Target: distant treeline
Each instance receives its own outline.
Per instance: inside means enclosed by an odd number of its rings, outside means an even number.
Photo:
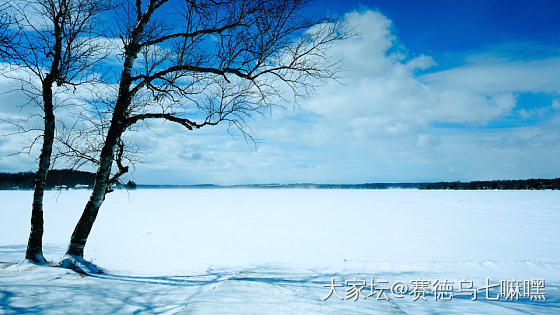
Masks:
[[[538,179],[516,180],[503,180],[483,181],[461,182],[448,182],[426,183],[422,183],[418,185],[418,189],[437,189],[460,190],[536,190],[551,189],[556,190],[560,189],[560,178],[554,179]]]
[[[321,184],[307,183],[285,184],[256,184],[224,186],[211,184],[195,185],[137,185],[131,181],[125,184],[118,183],[114,188],[125,188],[129,189],[140,188],[185,188],[208,189],[233,188],[272,189],[386,189],[399,188],[403,189],[442,190],[540,190],[547,189],[560,190],[560,178],[555,179],[500,180],[484,181],[456,182],[414,183],[376,183],[354,184]],[[63,188],[91,188],[95,180],[95,173],[71,170],[52,170],[48,173],[46,189]],[[0,189],[33,189],[34,185],[35,173],[29,172],[21,173],[0,173]]]
[[[233,188],[250,189],[379,189],[402,188],[410,188],[414,189],[419,187],[419,183],[377,183],[355,184],[324,184],[302,183],[296,183],[294,184],[256,184],[234,185],[217,185],[213,184],[185,185],[144,185],[140,184],[136,186],[139,188],[156,189],[163,189],[161,188],[172,189],[188,188],[199,189],[229,189]]]
[[[89,172],[70,170],[64,169],[66,170],[49,170],[45,188],[50,189],[62,187],[75,188],[76,186],[81,187],[88,187],[92,186],[95,180],[95,174]],[[34,187],[35,173],[31,172],[23,172],[21,173],[0,173],[0,189],[6,190],[7,189],[33,189]]]
[[[302,183],[297,183],[295,184],[264,184],[246,185],[230,186],[233,188],[246,188],[244,187],[251,188],[298,188],[321,189],[380,189],[403,188],[418,188],[419,184],[415,183],[376,183],[354,184],[324,184]]]
[[[451,190],[523,190],[560,189],[560,178],[555,179],[544,179],[510,180],[479,181],[467,182],[447,182],[425,183],[376,183],[354,184],[319,184],[307,183],[285,184],[259,184],[237,185],[225,186],[209,184],[197,185],[138,185],[138,188],[180,188],[203,189],[243,188],[256,189],[393,189],[397,188],[404,189],[413,189],[434,190],[438,189]]]

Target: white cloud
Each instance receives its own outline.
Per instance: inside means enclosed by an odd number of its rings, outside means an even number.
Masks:
[[[429,56],[422,55],[420,56],[412,59],[407,62],[406,63],[406,67],[410,70],[414,71],[415,70],[424,70],[432,67],[437,65],[437,64],[433,58]]]
[[[549,124],[522,129],[509,128],[493,129],[484,127],[489,123],[511,115],[516,109],[516,92],[558,93],[560,85],[560,58],[512,61],[469,58],[469,63],[459,67],[422,75],[417,74],[418,70],[426,71],[437,64],[433,58],[425,55],[407,56],[400,50],[389,19],[378,12],[366,11],[347,13],[346,22],[357,30],[360,35],[336,44],[332,50],[333,58],[342,60],[345,69],[341,84],[332,81],[318,89],[316,95],[302,102],[294,111],[274,112],[272,119],[255,121],[252,125],[256,137],[263,141],[255,153],[250,145],[230,139],[223,130],[205,131],[203,135],[197,136],[196,148],[203,156],[212,155],[212,160],[194,159],[191,150],[182,156],[169,152],[177,152],[182,149],[162,150],[151,156],[157,160],[173,154],[176,167],[193,174],[223,183],[285,181],[343,182],[478,179],[556,176],[553,172],[559,166],[554,157],[558,151],[538,143],[560,141],[557,124]],[[433,123],[463,124],[466,128],[446,129],[432,128]],[[530,149],[540,153],[538,160],[526,153]],[[162,147],[171,148],[173,140]],[[194,177],[189,182],[202,182]]]
[[[476,63],[476,59],[472,61],[473,63],[460,67],[423,76],[422,81],[428,84],[436,85],[441,88],[461,89],[476,93],[506,93],[511,91],[528,92],[560,93],[560,78],[557,74],[560,70],[560,56],[546,59],[534,60],[510,61],[495,61],[491,63],[484,62]]]
[[[355,26],[362,35],[347,41],[339,43],[333,52],[336,58],[342,58],[348,74],[343,81],[344,85],[340,86],[332,82],[320,90],[317,96],[307,103],[304,108],[321,116],[328,133],[335,125],[339,129],[334,133],[346,137],[348,133],[360,136],[399,135],[416,132],[420,128],[424,128],[431,123],[456,123],[485,124],[493,120],[506,116],[512,112],[516,104],[514,92],[535,92],[556,93],[560,87],[560,58],[553,58],[542,60],[507,62],[480,65],[472,64],[461,67],[420,76],[415,75],[415,70],[424,70],[436,64],[430,56],[421,55],[404,63],[400,53],[394,53],[395,39],[391,32],[391,22],[378,12],[367,11],[362,13],[352,13],[346,16],[347,23]]]
[[[554,100],[552,104],[552,109],[556,110],[560,110],[560,101],[558,100]]]
[[[559,176],[556,172],[560,167],[558,159],[560,136],[560,106],[557,97],[560,93],[560,57],[535,60],[510,60],[502,58],[488,58],[491,52],[484,58],[466,58],[468,62],[458,67],[424,74],[437,65],[437,59],[422,54],[403,54],[388,17],[373,11],[347,13],[346,22],[358,31],[359,35],[334,45],[332,52],[333,58],[342,60],[345,70],[341,77],[342,85],[332,81],[318,89],[317,94],[301,102],[301,106],[293,110],[275,111],[270,119],[259,119],[251,123],[254,136],[262,141],[257,150],[239,138],[233,139],[222,126],[190,132],[169,123],[150,123],[150,129],[129,134],[129,140],[146,153],[134,176],[139,183],[220,183],[225,184],[259,182],[345,182],[486,179]],[[516,95],[524,92],[556,94],[556,99],[545,110],[518,109]],[[488,124],[513,115],[523,118],[552,115],[549,120],[534,126],[519,128],[488,128]],[[464,126],[457,128],[434,128],[437,123]]]

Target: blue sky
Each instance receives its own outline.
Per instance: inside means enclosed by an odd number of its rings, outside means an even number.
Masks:
[[[523,40],[548,42],[560,40],[558,36],[560,12],[560,2],[552,0],[541,0],[531,1],[513,0],[509,1],[499,0],[440,0],[418,1],[409,0],[395,1],[386,0],[354,1],[340,1],[324,0],[314,2],[313,10],[327,15],[340,16],[347,12],[358,9],[369,9],[378,10],[393,21],[393,27],[396,34],[410,51],[420,51],[435,57],[439,57],[449,52],[453,52],[474,50],[498,43]]]
[[[129,177],[139,183],[181,184],[215,183],[219,184],[316,182],[341,183],[509,179],[538,177],[551,179],[560,175],[560,44],[560,1],[330,1],[315,1],[307,12],[313,15],[326,15],[341,19],[360,34],[332,47],[332,57],[343,62],[344,75],[340,83],[330,82],[317,89],[316,93],[295,106],[286,103],[286,110],[275,109],[269,117],[255,119],[249,124],[259,145],[248,144],[237,135],[229,135],[224,127],[209,128],[190,134],[171,124],[155,123],[148,129],[130,134],[128,139],[143,151],[141,162]],[[9,171],[34,169],[33,157],[24,158],[0,157],[0,169]],[[6,153],[14,141],[0,140],[0,153]]]

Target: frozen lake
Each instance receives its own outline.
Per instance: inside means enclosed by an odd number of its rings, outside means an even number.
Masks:
[[[32,191],[0,191],[0,311],[66,312],[74,307],[71,301],[79,301],[78,308],[105,313],[119,312],[220,313],[369,313],[373,311],[402,314],[465,313],[558,314],[560,310],[560,191],[471,191],[259,189],[141,189],[133,191],[117,191],[109,195],[100,212],[87,245],[85,256],[106,270],[105,275],[85,278],[67,270],[21,264],[28,235]],[[484,290],[479,290],[477,301],[457,296],[450,301],[435,300],[434,293],[414,302],[413,280],[430,280],[430,287],[437,280],[454,282],[454,291],[458,293],[460,280],[472,281],[475,288],[484,287],[487,277],[493,285],[503,281],[545,279],[545,301],[531,301],[528,295],[509,302],[504,295],[500,301],[487,301]],[[45,257],[55,262],[60,260],[73,228],[89,195],[89,191],[49,191],[45,198]],[[369,297],[371,278],[389,283],[406,282],[410,289],[402,299],[388,293],[389,301],[376,300],[376,295]],[[347,298],[347,280],[367,281],[358,302]],[[344,300],[332,296],[325,302],[331,280],[344,287],[335,287]],[[499,288],[490,289],[491,296],[499,295]]]

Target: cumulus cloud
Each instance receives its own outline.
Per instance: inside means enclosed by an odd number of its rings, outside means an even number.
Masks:
[[[346,23],[354,26],[361,35],[338,44],[333,51],[334,57],[342,60],[347,71],[341,87],[333,82],[319,90],[318,96],[309,101],[304,108],[323,117],[322,121],[332,129],[333,125],[340,127],[335,134],[352,133],[357,136],[400,135],[416,132],[432,123],[483,124],[510,114],[516,105],[515,92],[535,92],[556,93],[560,85],[560,78],[556,75],[560,69],[560,58],[552,58],[544,60],[507,62],[481,65],[471,64],[452,69],[417,76],[415,71],[428,69],[436,64],[432,57],[422,55],[404,60],[392,33],[390,20],[378,12],[368,11],[351,13],[346,16]]]
[[[329,82],[318,88],[314,95],[300,102],[300,106],[285,111],[274,110],[271,118],[254,120],[251,124],[253,134],[259,141],[258,149],[239,138],[231,137],[223,126],[190,132],[172,124],[155,122],[129,135],[128,139],[145,152],[144,164],[139,165],[134,175],[137,181],[148,183],[199,183],[210,182],[226,184],[260,182],[346,182],[486,179],[559,176],[558,150],[560,114],[560,57],[533,59],[489,58],[493,52],[477,52],[477,56],[464,56],[455,67],[441,70],[437,66],[437,60],[420,52],[407,52],[394,33],[391,20],[379,12],[366,10],[347,14],[344,21],[359,34],[349,39],[333,45],[331,52],[333,60],[341,60],[344,68],[339,82]],[[543,93],[553,95],[553,101],[542,109],[518,108],[519,93]],[[512,115],[522,120],[541,118],[536,124],[522,127],[494,126]]]
[[[201,178],[221,183],[314,181],[319,182],[344,182],[477,179],[556,176],[552,171],[560,166],[553,156],[558,150],[537,143],[560,141],[557,125],[550,123],[524,128],[491,128],[485,126],[515,114],[523,119],[535,114],[528,108],[524,113],[517,109],[517,94],[524,92],[558,94],[560,58],[533,60],[518,60],[466,57],[468,62],[451,69],[436,70],[437,60],[421,53],[405,53],[393,31],[392,22],[381,13],[369,10],[348,13],[344,21],[359,34],[334,46],[331,51],[333,60],[342,60],[344,69],[339,82],[329,82],[318,89],[315,95],[305,100],[293,110],[275,111],[270,119],[252,122],[253,134],[261,140],[256,152],[251,145],[227,136],[224,129],[207,130],[197,136],[175,135],[183,138],[184,147],[158,151],[150,156],[152,160],[174,160],[171,164],[162,163],[164,169],[184,169],[187,177],[189,182],[204,182]],[[539,163],[526,153],[528,149],[539,152]],[[172,148],[176,140],[158,140],[167,143],[161,148]],[[560,106],[557,100],[547,107],[549,111]],[[437,128],[438,124],[453,125],[449,128]],[[139,171],[138,176],[143,179],[149,178]],[[196,158],[208,156],[213,159]]]

